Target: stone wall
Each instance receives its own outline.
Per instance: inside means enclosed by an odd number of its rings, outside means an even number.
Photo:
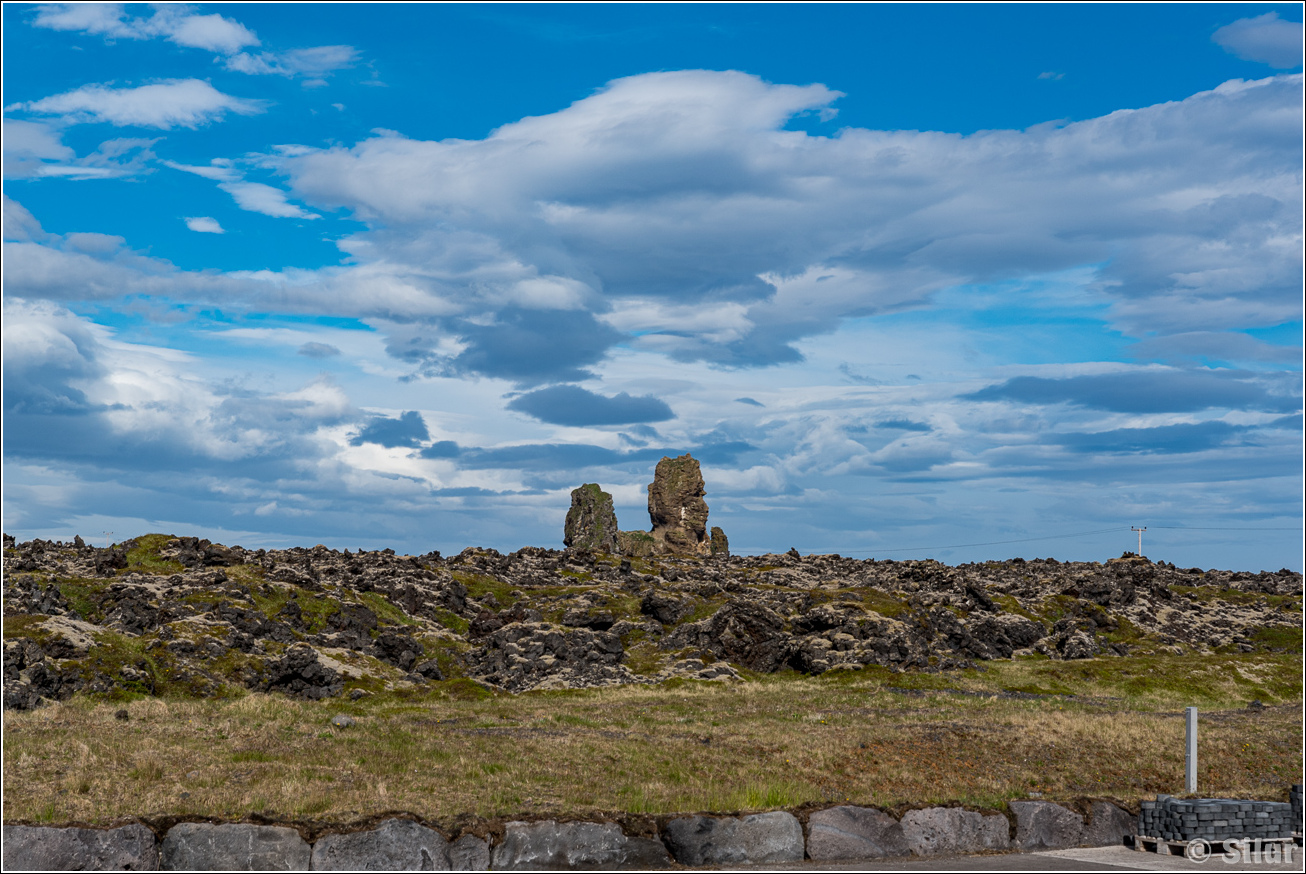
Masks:
[[[139,823],[108,829],[7,825],[3,828],[3,870],[386,870],[653,869],[673,866],[761,865],[811,860],[826,861],[973,853],[987,851],[1023,851],[1118,844],[1133,831],[1134,817],[1104,800],[1087,803],[1086,816],[1052,802],[1011,802],[1009,815],[947,807],[911,809],[897,817],[878,809],[846,805],[808,813],[779,811],[737,817],[700,815],[660,817],[653,834],[629,835],[615,822],[510,821],[490,830],[489,838],[466,833],[451,841],[440,831],[409,819],[391,818],[370,829],[305,836],[297,828],[241,823],[184,822],[173,825],[160,835]]]

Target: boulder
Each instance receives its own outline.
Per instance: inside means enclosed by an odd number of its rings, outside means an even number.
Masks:
[[[3,838],[0,842],[3,871],[54,871],[99,870],[150,871],[159,870],[159,853],[154,834],[142,824],[133,824],[114,829],[58,828],[14,825],[3,827]]]
[[[1101,648],[1094,636],[1083,630],[1075,630],[1066,636],[1058,647],[1064,659],[1071,660],[1093,658],[1101,652]]]
[[[905,839],[913,854],[922,856],[946,854],[961,854],[1008,849],[1010,845],[1008,820],[1002,815],[986,815],[958,808],[929,808],[909,811],[902,817],[901,825]]]
[[[470,834],[465,834],[450,844],[448,852],[451,871],[484,871],[490,869],[490,857],[488,841]]]
[[[337,695],[343,690],[343,683],[338,672],[320,663],[317,651],[307,644],[296,644],[288,649],[282,657],[268,666],[268,673],[262,685],[264,691],[277,691],[314,700]]]
[[[483,645],[464,655],[470,676],[514,692],[537,688],[576,688],[601,686],[634,681],[634,675],[621,664],[624,650],[620,637],[614,633],[583,628],[566,629],[546,623],[518,622],[506,625],[490,634]]]
[[[1079,846],[1085,827],[1081,816],[1063,807],[1046,801],[1025,801],[1008,803],[1016,819],[1016,845],[1022,851],[1061,849]]]
[[[692,605],[684,599],[659,592],[655,590],[650,590],[641,601],[640,608],[642,614],[650,617],[665,626],[671,626],[677,623],[692,611]]]
[[[663,552],[678,555],[700,556],[710,554],[710,542],[707,536],[708,507],[703,498],[705,487],[698,461],[687,454],[674,459],[666,457],[661,459],[655,469],[654,482],[648,486],[648,508],[653,528],[651,533]]]
[[[772,672],[787,664],[794,653],[791,636],[785,629],[784,619],[775,611],[760,603],[748,601],[733,601],[711,616],[698,622],[679,625],[660,645],[665,649],[677,649],[688,646],[708,651],[717,657],[756,671]]]
[[[510,822],[506,824],[504,841],[495,848],[491,857],[491,866],[496,870],[580,869],[644,869],[669,867],[671,860],[661,842],[651,839],[626,836],[617,824],[582,822],[560,823],[551,820],[534,823]]]
[[[167,831],[161,849],[161,864],[163,869],[208,871],[309,870],[311,849],[296,830],[290,828],[244,824],[180,823]]]
[[[409,820],[391,819],[383,822],[377,829],[360,832],[327,835],[317,840],[312,849],[311,862],[312,870],[347,871],[431,871],[450,870],[449,842],[437,832]]]
[[[564,523],[564,545],[570,549],[607,553],[615,553],[618,549],[617,539],[618,527],[611,495],[603,491],[598,484],[590,483],[579,486],[571,492],[571,505]]]
[[[1080,844],[1092,847],[1122,845],[1125,836],[1137,834],[1137,817],[1109,802],[1095,801],[1090,806],[1090,820],[1084,828]]]
[[[801,861],[805,855],[802,828],[795,816],[785,812],[774,812],[737,818],[720,818],[697,816],[677,818],[668,823],[664,831],[664,841],[678,863],[689,866],[743,864],[757,864]]]
[[[864,859],[908,855],[910,851],[901,824],[890,816],[878,810],[853,806],[841,806],[813,813],[809,819],[807,850],[809,857],[814,860]]]

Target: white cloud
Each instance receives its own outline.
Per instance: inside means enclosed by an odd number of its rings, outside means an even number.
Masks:
[[[308,219],[316,219],[321,217],[286,201],[286,192],[264,183],[243,182],[223,182],[218,187],[232,195],[238,206],[242,209],[275,217]]]
[[[624,78],[558,112],[505,125],[483,140],[418,141],[388,131],[349,148],[283,150],[269,161],[291,177],[292,191],[309,204],[348,209],[375,228],[339,244],[349,253],[375,283],[386,273],[452,302],[463,321],[445,328],[468,337],[493,321],[516,287],[544,276],[572,280],[586,311],[625,331],[640,325],[637,343],[673,355],[743,365],[795,360],[794,340],[832,330],[840,320],[916,306],[945,286],[1093,265],[1093,291],[1132,337],[1148,331],[1218,329],[1298,311],[1300,275],[1300,75],[1228,84],[1190,98],[1067,125],[964,135],[846,129],[829,139],[781,129],[791,114],[825,108],[839,95],[821,86],[776,86],[744,74],[684,71]],[[566,349],[591,328],[577,321],[574,334],[550,328],[552,341]]]
[[[226,69],[249,74],[274,74],[288,77],[303,76],[319,78],[340,69],[344,69],[354,66],[359,56],[358,50],[349,45],[334,45],[292,50],[280,53],[263,52],[256,55],[242,53],[231,56],[225,62]]]
[[[242,173],[234,168],[231,161],[223,159],[215,159],[207,166],[186,165],[166,160],[161,163],[170,168],[200,176],[207,179],[220,182],[230,182],[239,181],[242,177]]]
[[[4,177],[9,178],[58,177],[76,179],[116,178],[135,175],[147,170],[149,161],[154,157],[151,148],[157,139],[117,138],[103,142],[94,153],[78,158],[72,149],[63,144],[57,127],[46,123],[4,119]]]
[[[62,31],[79,31],[111,37],[130,38],[140,38],[141,35],[135,25],[124,20],[125,11],[122,4],[102,3],[68,3],[37,6],[37,14],[33,22],[33,26]]]
[[[1303,23],[1280,20],[1277,12],[1270,12],[1251,18],[1241,19],[1218,29],[1212,36],[1212,40],[1230,53],[1245,60],[1261,62],[1279,69],[1289,69],[1303,64]]]
[[[162,6],[157,8],[153,17],[140,25],[146,34],[158,34],[179,45],[213,51],[223,54],[231,54],[247,46],[259,46],[259,41],[255,34],[237,22],[217,14],[201,15],[189,14],[183,6]]]
[[[8,241],[20,241],[24,242],[45,240],[48,236],[42,228],[38,220],[24,207],[19,203],[13,200],[6,194],[0,194],[3,205],[3,240]]]
[[[309,77],[306,86],[325,84],[323,77],[355,65],[359,53],[354,47],[346,45],[315,46],[278,52],[247,53],[242,49],[262,45],[255,33],[235,20],[217,14],[197,15],[188,6],[160,4],[149,18],[128,16],[122,4],[77,3],[40,5],[33,26],[63,31],[78,31],[103,36],[107,39],[141,39],[164,38],[180,46],[211,51],[223,57],[226,69],[249,74]]]
[[[224,234],[225,232],[218,221],[210,217],[187,217],[184,220],[188,228],[193,231],[203,233]]]
[[[6,178],[17,178],[40,175],[42,167],[47,160],[66,161],[75,157],[74,150],[63,144],[59,132],[48,124],[4,118],[3,123],[3,173]]]
[[[87,85],[70,92],[6,107],[6,111],[22,110],[45,115],[59,115],[72,122],[105,122],[120,126],[132,125],[168,129],[178,126],[192,129],[222,118],[229,112],[250,116],[265,111],[264,101],[233,97],[220,92],[207,82],[195,79],[169,80],[133,88],[114,88],[98,84]]]
[[[145,39],[163,37],[181,46],[204,49],[230,55],[247,46],[260,45],[254,33],[235,21],[216,14],[198,15],[181,5],[159,5],[150,18],[128,17],[122,4],[69,3],[40,5],[33,26],[63,31],[77,31],[103,35],[108,38]]]

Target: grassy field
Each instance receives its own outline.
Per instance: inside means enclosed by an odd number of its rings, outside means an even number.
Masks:
[[[1302,667],[1298,655],[1248,655],[1141,657],[1064,662],[1024,660],[987,663],[984,669],[942,674],[893,674],[881,669],[759,676],[735,684],[685,682],[568,692],[496,694],[465,680],[438,683],[418,697],[382,693],[360,701],[303,702],[261,694],[223,701],[144,699],[123,703],[83,699],[4,717],[4,822],[103,823],[129,816],[209,816],[236,819],[253,814],[288,820],[351,821],[402,809],[436,821],[467,815],[486,817],[753,811],[813,803],[852,803],[891,807],[953,801],[996,809],[1035,793],[1054,801],[1089,796],[1129,800],[1183,789],[1183,706],[1200,707],[1200,794],[1281,800],[1302,774]],[[350,728],[333,728],[331,717],[344,713],[356,719]],[[1247,710],[1251,698],[1268,705],[1262,712]]]

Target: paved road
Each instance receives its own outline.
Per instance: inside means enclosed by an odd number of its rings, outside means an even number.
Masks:
[[[1035,871],[1063,872],[1082,871],[1168,871],[1172,872],[1231,871],[1301,872],[1306,855],[1301,847],[1293,847],[1291,860],[1272,864],[1262,860],[1227,861],[1219,854],[1200,863],[1179,857],[1140,852],[1121,846],[1031,853],[994,854],[827,863],[809,862],[791,864],[717,869],[723,870],[848,871],[883,872],[925,872],[948,871],[970,872]]]

